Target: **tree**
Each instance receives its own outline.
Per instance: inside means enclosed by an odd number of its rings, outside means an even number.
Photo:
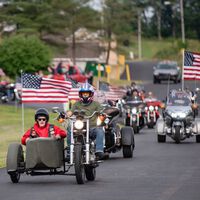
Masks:
[[[100,17],[96,11],[92,9],[88,6],[88,0],[78,0],[80,1],[74,0],[68,0],[67,2],[64,0],[53,0],[51,5],[55,8],[56,14],[55,12],[55,17],[64,28],[64,30],[67,34],[72,36],[72,57],[74,65],[76,61],[76,59],[75,61],[76,55],[76,40],[75,33],[79,28],[84,27],[90,29],[98,29],[100,26]]]
[[[18,36],[14,36],[3,41],[0,46],[0,65],[3,70],[4,70],[6,74],[12,78],[16,77],[15,76],[20,74],[20,70],[23,70],[25,72],[30,72],[28,73],[35,72],[41,70],[46,70],[48,65],[50,64],[51,58],[51,53],[48,47],[47,47],[36,37],[32,36],[28,37]]]

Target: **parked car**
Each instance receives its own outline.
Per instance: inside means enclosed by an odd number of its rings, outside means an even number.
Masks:
[[[69,78],[75,80],[75,81],[84,83],[89,77],[85,74],[82,71],[79,67],[75,65],[76,66],[69,66],[68,70],[66,75],[68,79]]]
[[[153,78],[153,82],[155,83],[159,83],[164,80],[166,81],[170,80],[175,82],[173,83],[180,83],[181,81],[181,70],[179,66],[178,67],[177,62],[173,61],[161,61],[163,62],[159,62],[155,67],[154,65]]]

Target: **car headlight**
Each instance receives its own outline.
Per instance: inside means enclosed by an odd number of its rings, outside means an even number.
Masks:
[[[152,112],[154,109],[154,107],[153,106],[149,106],[149,110]]]
[[[157,76],[160,74],[158,72],[154,72],[154,75]]]
[[[136,108],[132,108],[132,114],[136,114],[137,113],[137,109]]]
[[[83,121],[79,120],[76,120],[75,124],[74,122],[74,127],[79,130],[83,129],[84,125]]]
[[[177,75],[177,73],[176,72],[172,72],[171,75],[172,76]]]

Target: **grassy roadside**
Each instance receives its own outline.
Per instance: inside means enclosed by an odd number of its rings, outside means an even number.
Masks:
[[[13,106],[5,105],[0,104],[0,112],[1,110],[0,119],[0,168],[5,167],[6,163],[6,157],[8,146],[10,143],[15,142],[20,142],[21,137],[23,133],[22,132],[22,120],[21,107],[17,107]],[[25,121],[25,131],[33,125],[34,121],[34,116],[35,110],[26,108],[24,111]],[[54,121],[53,122],[53,118],[57,115],[50,113],[50,123],[52,123],[56,125],[60,125]]]

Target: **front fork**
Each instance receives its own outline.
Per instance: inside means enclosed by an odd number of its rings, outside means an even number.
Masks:
[[[132,115],[134,114],[130,114],[130,126],[134,125],[133,124],[133,121],[135,123],[136,121],[136,125],[139,126],[139,122],[140,118],[139,120],[139,114],[138,113],[136,114]]]
[[[153,114],[153,122],[156,123],[156,112],[155,111],[151,112],[148,111],[147,114],[147,121],[148,123],[151,122],[151,114]]]
[[[85,164],[89,164],[90,158],[90,151],[89,136],[89,120],[87,120],[86,125],[87,129],[86,134],[86,138],[85,151],[84,149],[85,153]],[[73,124],[72,122],[71,131],[71,137],[70,152],[70,164],[73,165],[74,163],[74,144],[75,146],[74,141],[73,128]]]

